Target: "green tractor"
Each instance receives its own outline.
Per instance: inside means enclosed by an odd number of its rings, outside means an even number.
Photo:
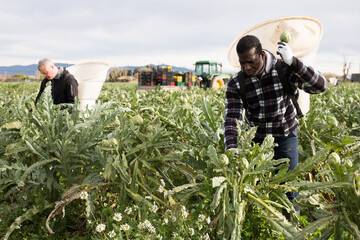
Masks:
[[[195,67],[196,81],[201,87],[208,88],[220,88],[225,86],[230,78],[230,75],[220,73],[222,72],[222,64],[215,61],[212,61],[204,60],[202,61],[198,61],[195,63]]]

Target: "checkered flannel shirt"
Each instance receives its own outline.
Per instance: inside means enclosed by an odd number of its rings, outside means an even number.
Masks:
[[[270,53],[266,51],[266,67],[260,79],[256,77],[247,77],[244,73],[245,79],[245,97],[247,104],[247,109],[245,109],[245,117],[248,127],[258,126],[258,128],[255,136],[259,138],[264,138],[269,134],[276,138],[285,137],[295,130],[298,124],[298,119],[296,110],[290,98],[287,94],[281,83],[275,67],[276,58]],[[238,130],[236,120],[238,120],[241,127],[243,120],[243,102],[240,95],[240,86],[239,81],[235,74],[227,85],[226,91],[224,129],[224,140],[226,149],[235,148],[237,147]],[[310,94],[316,94],[326,91],[326,80],[323,75],[294,57],[291,67],[284,63],[282,65],[285,76],[290,82],[292,87],[295,89],[299,88]]]

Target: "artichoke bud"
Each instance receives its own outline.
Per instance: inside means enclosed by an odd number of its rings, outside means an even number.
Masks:
[[[119,127],[120,126],[120,122],[117,116],[116,115],[114,122],[114,126]]]
[[[135,115],[133,119],[134,119],[135,124],[139,125],[143,124],[143,118],[139,115]]]
[[[291,36],[290,32],[286,31],[283,31],[281,35],[280,36],[280,41],[283,42],[287,43],[291,40]]]
[[[146,126],[146,131],[148,132],[152,132],[154,128],[151,124],[150,124]]]
[[[244,157],[243,157],[240,162],[240,166],[242,170],[245,170],[249,168],[249,164],[248,160]]]
[[[113,138],[110,139],[110,140],[113,146],[118,146],[118,142],[117,139]]]
[[[349,169],[350,168],[351,168],[353,164],[350,158],[349,160],[348,157],[345,161],[345,167]]]
[[[337,120],[335,116],[330,116],[329,119],[330,124],[335,127],[339,127],[337,126],[339,125]]]
[[[101,143],[101,146],[104,147],[111,147],[111,144],[109,140],[103,139]]]
[[[225,154],[221,154],[220,157],[220,162],[225,166],[229,164],[229,160],[227,156]]]
[[[333,167],[338,166],[341,164],[341,160],[340,157],[337,153],[333,152],[329,155],[328,159],[328,163]]]

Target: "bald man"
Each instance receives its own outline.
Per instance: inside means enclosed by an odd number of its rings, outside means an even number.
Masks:
[[[38,69],[42,75],[43,74],[44,78],[41,83],[40,90],[36,98],[35,103],[36,104],[45,88],[47,83],[50,81],[52,86],[52,96],[54,104],[69,103],[74,103],[74,99],[78,96],[78,83],[74,76],[68,72],[65,68],[61,67],[56,67],[51,60],[46,58],[39,61],[38,65]]]

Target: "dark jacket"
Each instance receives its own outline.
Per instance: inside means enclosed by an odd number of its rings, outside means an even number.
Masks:
[[[44,78],[41,83],[40,89],[35,101],[35,105],[36,104],[45,88],[47,83],[50,81],[52,86],[52,96],[54,104],[69,103],[74,103],[74,100],[77,95],[78,97],[78,83],[74,76],[71,74],[64,68],[61,73],[60,77],[57,79],[48,80],[47,78]]]

